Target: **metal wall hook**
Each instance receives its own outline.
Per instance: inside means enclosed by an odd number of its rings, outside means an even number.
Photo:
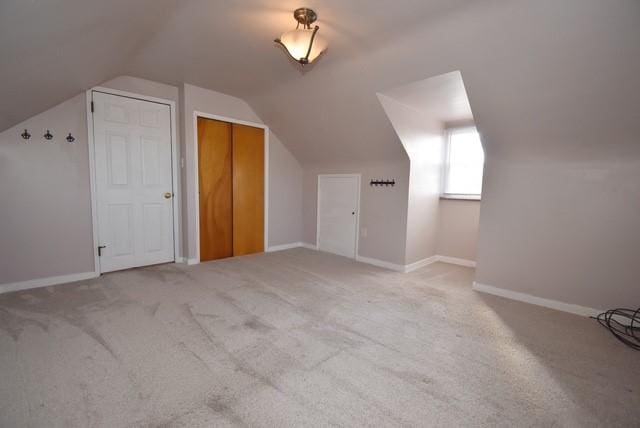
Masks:
[[[387,180],[372,180],[374,179],[370,180],[370,186],[395,186],[395,179]]]
[[[50,140],[54,137],[53,136],[47,128],[46,134],[45,132],[44,137],[46,140]]]
[[[27,129],[25,129],[21,136],[24,140],[27,140],[31,138],[31,134],[29,133]]]
[[[74,138],[70,132],[66,138],[66,141],[70,143],[73,143],[75,140],[75,136]]]

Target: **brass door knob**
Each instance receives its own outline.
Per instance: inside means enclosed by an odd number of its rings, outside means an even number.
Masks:
[[[164,193],[164,198],[166,199],[170,199],[172,197],[172,193],[171,192],[168,192]]]

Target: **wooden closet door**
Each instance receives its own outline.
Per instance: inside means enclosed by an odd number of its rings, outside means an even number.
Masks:
[[[247,126],[232,124],[233,142],[232,168],[233,176],[233,254],[236,256],[264,251],[264,129]]]
[[[198,149],[199,181],[200,247],[200,260],[204,261],[233,256],[232,173],[232,127],[229,123],[198,117]]]

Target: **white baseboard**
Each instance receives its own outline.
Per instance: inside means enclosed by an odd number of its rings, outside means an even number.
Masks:
[[[597,315],[603,311],[587,307],[567,303],[549,299],[542,298],[526,294],[475,282],[474,281],[472,288],[477,291],[509,299],[544,307],[583,316],[588,317]]]
[[[175,257],[175,263],[186,263],[186,259],[183,257]]]
[[[100,275],[96,272],[84,272],[74,274],[51,277],[41,278],[30,280],[10,283],[0,284],[0,294],[8,292],[37,288],[79,281],[98,277]]]
[[[311,244],[303,242],[301,242],[301,247],[313,250],[318,250],[318,246],[315,244]]]
[[[470,267],[476,267],[475,261],[451,257],[447,256],[435,255],[407,265],[402,265],[378,259],[357,255],[355,259],[357,261],[388,269],[395,271],[408,273],[438,261],[458,265]],[[284,244],[267,247],[266,252],[273,252],[286,250],[296,248],[305,248],[318,251],[318,245],[302,242],[295,242],[293,243]],[[186,262],[189,265],[199,264],[199,260],[195,259],[187,259]]]
[[[437,261],[452,264],[468,267],[476,267],[476,262],[472,260],[465,259],[453,257],[438,255],[434,257],[437,257]]]
[[[404,266],[402,271],[406,273],[411,272],[418,269],[426,266],[438,261],[440,256],[435,255],[413,263]]]
[[[267,248],[265,252],[272,252],[281,251],[289,249],[302,247],[310,249],[317,250],[317,248],[315,245],[309,244],[302,242],[295,242],[286,244],[271,246]],[[195,265],[201,262],[196,258],[187,258],[186,261],[187,265]]]
[[[294,243],[283,244],[279,245],[271,246],[267,248],[266,252],[270,252],[281,251],[300,247],[304,247],[306,245],[302,242],[292,242]]]
[[[394,271],[403,272],[405,271],[405,266],[373,258],[366,257],[357,255],[355,260],[357,261],[373,265],[379,267],[389,269]]]
[[[468,267],[476,267],[476,262],[471,260],[439,255],[435,255],[424,259],[404,266],[404,272],[408,273],[423,267],[427,266],[436,262],[440,262],[457,265]]]
[[[436,262],[441,262],[463,266],[468,267],[475,267],[476,265],[475,261],[445,256],[435,255],[413,263],[405,265],[401,265],[373,258],[366,257],[358,255],[355,259],[358,261],[384,268],[400,272],[408,273],[429,265]]]

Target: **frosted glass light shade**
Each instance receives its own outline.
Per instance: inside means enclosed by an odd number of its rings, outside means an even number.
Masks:
[[[283,45],[291,57],[302,64],[310,63],[317,59],[327,47],[327,43],[325,39],[320,36],[315,28],[299,28],[284,33],[276,42],[278,42]],[[313,38],[313,42],[310,51],[308,50]],[[306,52],[309,52],[308,57]],[[314,38],[314,32],[316,33]]]

